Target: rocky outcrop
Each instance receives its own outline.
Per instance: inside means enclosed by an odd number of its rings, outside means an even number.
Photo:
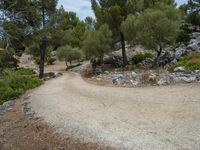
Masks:
[[[154,71],[156,70],[145,70],[147,71],[142,70],[138,70],[134,72],[129,71],[123,72],[106,72],[97,76],[93,77],[93,79],[100,81],[105,81],[116,85],[131,86],[135,87],[140,86],[155,85],[153,86],[169,85],[179,83],[190,83],[200,81],[200,71],[198,70],[188,73],[184,71],[183,67],[178,67],[180,68],[176,68],[176,72],[172,73],[171,73],[166,70]]]

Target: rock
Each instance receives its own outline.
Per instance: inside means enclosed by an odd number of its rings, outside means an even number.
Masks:
[[[102,72],[103,72],[101,67],[99,66],[98,66],[94,69],[94,73],[97,75],[102,74]]]
[[[196,51],[200,51],[200,47],[199,43],[200,45],[200,41],[198,44],[198,42],[194,42],[196,43],[193,43],[187,46],[187,50]]]
[[[138,86],[140,82],[139,81],[135,81],[131,80],[130,81],[133,86]]]
[[[59,72],[55,72],[54,75],[55,78],[63,75],[63,74]]]
[[[185,72],[185,68],[181,66],[182,67],[178,67],[174,69],[174,72]]]
[[[154,60],[149,58],[139,63],[138,65],[141,66],[149,68],[152,68],[153,66],[153,62]]]
[[[184,46],[185,47],[182,47],[182,46],[175,49],[175,54],[174,52],[175,59],[177,59],[178,60],[189,52],[190,51],[185,49],[187,48]]]
[[[177,59],[173,59],[175,60],[171,61],[170,65],[174,65],[177,64],[178,60],[177,62]]]
[[[156,74],[155,73],[151,73],[149,76],[149,80],[156,80]]]
[[[50,54],[51,57],[56,57],[57,55],[57,51],[52,51]]]
[[[128,83],[125,79],[121,78],[116,78],[118,79],[114,79],[113,78],[112,83],[118,85],[123,85],[127,83]]]
[[[16,101],[14,100],[9,100],[11,101],[4,102],[3,105],[0,105],[0,114],[4,113],[5,111],[9,109],[9,107],[10,107],[15,104]],[[11,110],[11,109],[10,108],[10,110]]]
[[[109,71],[104,71],[104,74],[109,74]]]
[[[132,72],[131,75],[134,79],[135,78],[138,76],[136,72]]]
[[[153,63],[153,67],[162,67],[166,66],[166,65],[171,63],[171,60],[172,62],[175,58],[174,54],[171,53],[167,51],[168,52],[166,52],[161,56],[155,59]]]
[[[112,73],[112,78],[123,78],[125,76],[121,73],[114,73],[113,75]]]
[[[157,83],[159,86],[163,85],[167,85],[168,83],[165,79],[161,79],[157,81]]]
[[[122,48],[121,42],[119,42],[115,44],[114,47],[115,50],[118,50]]]
[[[194,76],[190,76],[192,77],[180,77],[181,80],[185,82],[190,83],[196,81],[196,77]]]

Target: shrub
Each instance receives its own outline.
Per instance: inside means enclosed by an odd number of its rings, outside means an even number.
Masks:
[[[133,64],[137,64],[143,61],[144,60],[148,59],[149,58],[154,58],[154,55],[150,53],[146,53],[142,54],[144,53],[140,53],[135,55],[132,57]]]
[[[33,69],[27,68],[21,68],[17,70],[14,72],[18,75],[36,75],[36,73]]]
[[[187,32],[183,31],[179,32],[179,33],[176,40],[177,43],[182,43],[186,45],[187,45],[190,40],[190,36]]]
[[[20,69],[14,72],[13,71],[7,72],[2,76],[0,78],[0,105],[9,100],[15,99],[19,97],[20,95],[24,93],[28,90],[36,87],[42,84],[44,82],[36,76],[34,71],[29,69]]]
[[[174,70],[174,68],[182,66],[185,67],[186,71],[191,72],[189,71],[200,70],[200,53],[197,52],[193,52],[191,53],[179,60],[177,64],[173,66],[172,65],[172,70]]]
[[[35,57],[35,64],[40,65],[40,57]]]
[[[70,65],[72,66],[68,66],[66,69],[66,71],[69,71],[76,67],[76,65]]]
[[[0,68],[4,69],[7,68],[16,68],[17,66],[18,60],[13,57],[13,53],[5,50],[1,51],[0,52]]]
[[[68,61],[69,63],[70,61],[70,65],[72,65],[72,61],[75,60],[80,60],[82,57],[82,51],[78,48],[71,48],[73,47],[66,45],[68,46],[61,47],[58,49],[57,54],[57,58],[60,60],[65,60],[67,66]]]
[[[49,57],[47,60],[47,64],[49,65],[53,65],[56,60],[55,58]]]

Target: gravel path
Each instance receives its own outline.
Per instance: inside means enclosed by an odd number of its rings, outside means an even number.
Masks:
[[[79,74],[73,73],[67,73],[61,77],[47,82],[45,84],[34,91],[29,99],[31,109],[36,112],[36,116],[43,118],[45,122],[49,123],[57,128],[63,134],[67,133],[75,137],[82,138],[92,142],[96,142],[119,149],[136,150],[142,149],[149,150],[164,149],[175,150],[179,149],[182,150],[187,149],[200,150],[200,84],[176,85],[177,86],[157,87],[135,88],[105,87],[87,83],[81,78]]]

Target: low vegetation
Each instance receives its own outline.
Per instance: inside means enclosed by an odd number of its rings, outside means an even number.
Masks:
[[[0,105],[9,100],[12,100],[17,98],[22,94],[26,92],[27,90],[32,89],[42,84],[43,82],[43,80],[39,79],[35,73],[32,69],[18,69],[20,70],[12,71],[5,71],[1,77],[0,75]]]
[[[17,67],[18,60],[13,57],[13,53],[5,50],[1,50],[3,51],[0,51],[0,70],[2,70],[2,71],[7,68],[13,68]]]
[[[196,52],[193,52],[184,57],[180,60],[179,60],[177,64],[172,67],[173,70],[174,68],[182,66],[183,67],[187,70],[185,71],[192,72],[190,71],[200,70],[200,53]]]
[[[72,65],[72,61],[76,60],[77,61],[79,62],[83,55],[82,56],[82,51],[78,48],[72,48],[72,47],[67,45],[67,46],[60,47],[57,52],[57,58],[60,60],[64,60],[66,64],[67,67],[69,62],[70,64],[71,67]]]
[[[154,58],[154,55],[150,53],[139,53],[135,55],[132,57],[133,64],[137,64],[145,60],[150,58]]]

